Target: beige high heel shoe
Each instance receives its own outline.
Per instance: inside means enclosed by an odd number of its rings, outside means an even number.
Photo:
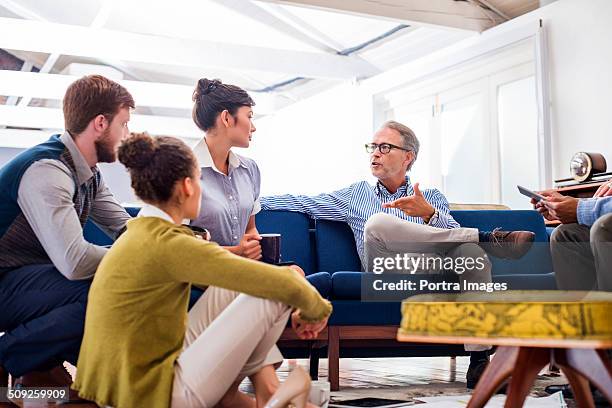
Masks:
[[[291,373],[283,384],[277,390],[263,408],[285,408],[289,407],[300,408],[305,408],[308,401],[311,384],[310,377],[302,367],[297,366]]]

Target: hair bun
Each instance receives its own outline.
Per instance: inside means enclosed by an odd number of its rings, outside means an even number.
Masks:
[[[193,99],[194,101],[201,97],[210,93],[214,91],[218,86],[222,85],[222,82],[218,79],[209,80],[208,78],[203,78],[198,80],[197,86],[194,92]]]
[[[150,165],[157,148],[155,140],[147,133],[132,133],[120,146],[118,150],[118,159],[127,169],[142,169],[149,165]]]

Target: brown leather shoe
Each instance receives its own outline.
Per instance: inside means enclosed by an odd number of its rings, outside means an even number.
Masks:
[[[496,257],[504,259],[518,259],[524,256],[530,249],[535,238],[535,233],[528,231],[503,231],[498,228],[490,232],[483,233],[485,239],[481,239],[481,245],[486,252]]]
[[[37,371],[28,373],[14,380],[13,388],[17,389],[25,387],[69,387],[69,402],[86,402],[88,401],[79,397],[77,392],[71,389],[72,379],[70,375],[64,366],[60,365],[48,371]]]

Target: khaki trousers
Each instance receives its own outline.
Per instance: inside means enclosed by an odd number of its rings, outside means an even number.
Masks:
[[[176,362],[172,399],[172,407],[182,408],[195,407],[213,407],[223,396],[232,384],[258,372],[264,366],[282,362],[282,356],[275,345],[282,333],[291,312],[291,307],[279,302],[255,297],[215,287],[209,287],[190,311],[188,315],[188,324],[182,352]]]
[[[492,265],[483,249],[477,245],[479,241],[478,230],[473,228],[442,229],[407,221],[390,214],[378,213],[369,218],[365,225],[364,240],[366,263],[366,270],[371,271],[373,259],[377,257],[393,257],[397,254],[404,253],[413,254],[416,258],[424,254],[431,257],[444,256],[454,258],[462,257],[475,259],[481,257],[485,259],[484,268],[480,269],[474,268],[459,275],[459,280],[463,287],[463,281],[478,283],[492,283],[491,271]],[[481,351],[488,350],[492,346],[480,345],[465,345],[465,351]],[[421,270],[416,273],[437,273],[438,271],[425,271]]]

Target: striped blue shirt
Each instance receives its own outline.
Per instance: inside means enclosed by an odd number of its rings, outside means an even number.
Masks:
[[[261,197],[261,209],[266,210],[285,210],[305,213],[315,219],[329,220],[346,222],[352,228],[358,252],[363,264],[364,256],[364,229],[366,222],[372,215],[382,212],[392,214],[402,219],[417,223],[424,224],[423,218],[408,216],[399,209],[391,208],[383,208],[381,204],[391,202],[402,197],[415,195],[410,179],[406,175],[406,182],[392,195],[379,181],[373,186],[366,181],[357,182],[345,188],[329,193],[320,194],[316,196],[292,195],[285,195]],[[445,196],[438,189],[427,189],[422,191],[424,198],[439,212],[439,216],[429,226],[448,229],[461,227],[449,213],[449,205]]]
[[[595,221],[600,217],[606,214],[612,213],[612,195],[607,197],[593,198],[580,199],[578,203],[577,212],[577,219],[579,224],[588,226],[592,226]]]

